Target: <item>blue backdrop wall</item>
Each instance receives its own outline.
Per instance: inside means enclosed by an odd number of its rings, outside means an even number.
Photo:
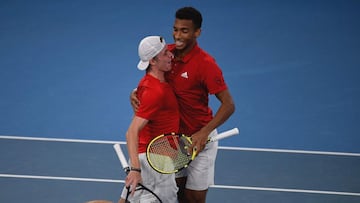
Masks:
[[[232,1],[150,1],[140,0],[136,2],[80,0],[48,1],[35,0],[31,1],[0,1],[0,135],[109,140],[123,140],[132,115],[128,96],[144,73],[136,70],[138,42],[146,35],[163,35],[170,43],[175,10],[183,6],[192,5],[202,12],[204,19],[199,45],[215,57],[223,72],[235,100],[237,109],[233,116],[219,130],[224,130],[234,127],[240,127],[241,136],[221,141],[221,145],[231,146],[353,152],[360,152],[359,126],[360,122],[360,84],[359,80],[360,50],[360,2],[355,0],[307,0],[282,1],[278,0]],[[210,104],[216,110],[219,104],[213,96]]]

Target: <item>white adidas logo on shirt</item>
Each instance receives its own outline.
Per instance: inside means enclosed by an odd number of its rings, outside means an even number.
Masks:
[[[186,78],[188,78],[188,74],[189,73],[185,72],[181,74],[181,77]]]

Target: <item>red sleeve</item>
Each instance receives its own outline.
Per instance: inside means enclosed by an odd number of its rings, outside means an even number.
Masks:
[[[224,79],[222,72],[220,68],[212,58],[208,57],[204,63],[206,67],[206,71],[205,71],[203,80],[204,80],[205,85],[207,88],[209,93],[211,94],[215,94],[224,90],[227,89],[227,86]]]

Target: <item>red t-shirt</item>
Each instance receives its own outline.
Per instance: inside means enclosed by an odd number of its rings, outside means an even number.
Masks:
[[[212,111],[208,104],[209,100],[209,94],[215,94],[227,89],[227,86],[224,80],[221,69],[219,67],[212,56],[211,56],[203,50],[197,45],[180,61],[173,61],[173,66],[172,70],[166,74],[166,79],[173,88],[178,100],[180,111],[180,132],[190,135],[198,131],[204,126],[213,118]],[[170,51],[174,52],[175,48],[174,43],[168,46]]]
[[[178,132],[179,130],[179,117],[180,119],[178,104],[176,97],[170,85],[166,82],[162,82],[149,74],[146,74],[140,81],[137,90],[137,96],[140,101],[140,105],[138,111],[136,112],[136,116],[143,118],[149,121],[139,133],[139,145],[138,152],[141,153],[146,152],[146,148],[151,139],[157,136],[165,133]]]

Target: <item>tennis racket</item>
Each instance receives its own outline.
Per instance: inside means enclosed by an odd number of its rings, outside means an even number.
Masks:
[[[160,135],[151,140],[147,147],[146,156],[150,166],[155,170],[160,173],[167,174],[175,173],[185,168],[189,165],[191,161],[195,159],[197,152],[195,148],[190,154],[188,150],[192,144],[191,137],[182,134],[172,133]],[[219,134],[208,139],[207,143],[217,141],[240,133],[237,127]]]
[[[139,183],[137,188],[135,189],[136,193],[135,194],[131,199],[131,203],[162,203],[161,199],[152,191],[150,189]],[[128,164],[124,154],[121,148],[120,144],[114,144],[113,146],[115,151],[126,174],[128,174],[130,170],[130,168]],[[127,203],[130,201],[128,199],[131,192],[130,187],[127,187],[127,193],[125,201]]]

